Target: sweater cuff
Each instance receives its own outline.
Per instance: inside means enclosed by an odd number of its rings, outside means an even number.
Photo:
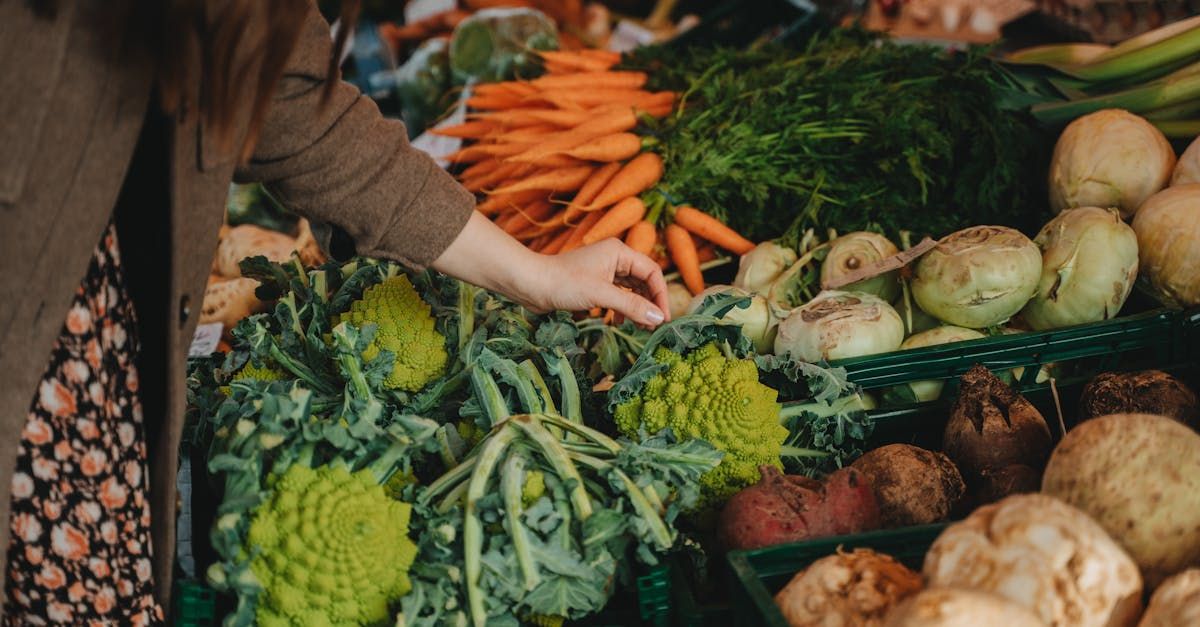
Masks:
[[[430,160],[428,174],[410,206],[399,209],[378,240],[368,250],[360,248],[359,253],[367,257],[391,259],[417,270],[423,270],[437,259],[459,235],[474,211],[475,196],[457,183],[453,177]]]

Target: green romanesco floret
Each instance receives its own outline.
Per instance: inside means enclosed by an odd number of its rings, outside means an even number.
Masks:
[[[257,622],[263,626],[296,627],[315,625],[368,625],[389,620],[389,605],[411,590],[407,573],[416,555],[416,545],[407,537],[411,505],[389,498],[368,469],[353,474],[341,466],[325,466],[314,469],[294,464],[282,475],[273,479],[269,498],[255,510],[246,541],[248,553],[253,556],[251,569],[263,587],[256,611]]]
[[[253,362],[248,362],[231,378],[231,383],[244,380],[251,380],[267,382],[288,380],[288,376],[281,370],[275,367],[261,366],[256,366]],[[231,392],[230,386],[224,386],[219,389],[225,396],[229,396]]]
[[[383,384],[388,388],[412,392],[420,390],[444,372],[448,358],[445,346],[445,339],[436,329],[430,306],[422,300],[406,276],[400,275],[368,288],[359,300],[353,302],[350,310],[339,317],[338,323],[345,321],[360,327],[370,323],[377,326],[374,338],[362,357],[370,362],[383,349],[395,354],[395,365]]]
[[[544,473],[539,470],[530,470],[525,476],[521,494],[522,500],[522,504],[526,507],[530,507],[545,494],[546,489]]]
[[[759,382],[757,367],[752,359],[727,358],[716,344],[709,344],[693,351],[685,357],[661,348],[655,352],[655,359],[668,368],[646,382],[639,395],[617,406],[614,416],[618,429],[626,436],[635,439],[653,435],[668,427],[681,439],[703,439],[726,454],[719,465],[701,477],[702,495],[701,506],[722,502],[738,490],[756,482],[760,478],[759,465],[781,466],[781,451],[789,432],[780,422],[781,405],[777,401],[777,391]]]

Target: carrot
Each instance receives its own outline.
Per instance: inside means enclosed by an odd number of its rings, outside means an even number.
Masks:
[[[495,83],[484,83],[478,84],[472,87],[472,92],[475,95],[486,96],[500,96],[504,97],[515,96],[523,97],[538,92],[535,87],[519,81],[506,81]]]
[[[626,245],[638,252],[644,254],[649,255],[652,251],[656,242],[656,229],[653,223],[643,220],[631,226],[626,234],[625,241]]]
[[[685,206],[677,209],[674,218],[674,223],[703,239],[708,240],[718,246],[738,255],[746,254],[755,247],[754,243],[743,237],[735,231],[714,218],[694,208]]]
[[[698,246],[697,251],[697,258],[700,263],[704,263],[712,260],[717,257],[717,248],[710,243],[706,242]]]
[[[478,177],[491,172],[504,164],[500,159],[486,159],[475,163],[463,170],[457,177],[462,180]]]
[[[566,210],[564,216],[564,222],[569,225],[574,224],[575,219],[582,212],[581,207],[588,205],[613,178],[621,168],[621,163],[610,163],[596,169],[586,182],[580,188]]]
[[[615,51],[587,48],[576,52],[581,55],[607,61],[613,64],[619,63],[621,60],[621,54]]]
[[[594,113],[584,110],[573,111],[559,110],[542,110],[538,111],[529,111],[529,118],[537,119],[558,127],[573,128],[595,117]]]
[[[577,111],[592,107],[619,104],[630,106],[635,106],[651,99],[652,93],[639,90],[615,89],[604,89],[600,88],[585,90],[580,88],[548,90],[543,91],[534,96],[527,97],[528,100],[541,100],[552,104],[559,109],[568,109]],[[655,105],[661,99],[655,99],[650,102]]]
[[[576,67],[559,63],[551,62],[546,62],[542,65],[548,75],[556,75],[571,74],[579,72],[581,70]]]
[[[632,158],[640,152],[642,145],[642,140],[637,134],[622,132],[601,137],[564,152],[563,154],[580,159],[604,162],[614,162]]]
[[[529,163],[528,165],[545,168],[556,168],[573,167],[585,165],[593,165],[588,161],[579,159],[563,154],[553,154],[538,159]]]
[[[556,254],[561,251],[566,242],[571,238],[577,229],[571,228],[567,228],[562,231],[545,246],[540,252],[547,254]]]
[[[520,154],[530,149],[535,144],[525,143],[507,143],[501,144],[477,143],[445,156],[444,159],[453,163],[477,162],[487,158],[504,158]]]
[[[496,95],[494,96],[472,96],[466,100],[467,106],[473,109],[482,110],[501,110],[520,107],[522,103],[522,98],[514,96]]]
[[[523,206],[538,200],[546,199],[548,195],[544,190],[529,190],[512,194],[502,194],[490,196],[476,206],[477,210],[486,215],[494,215],[500,212],[502,209],[519,206]]]
[[[657,119],[663,118],[671,114],[675,108],[673,103],[668,104],[656,105],[643,108],[639,106],[638,111]]]
[[[588,214],[572,232],[572,234],[563,245],[559,252],[568,252],[577,248],[583,245],[583,238],[586,234],[603,216],[603,212],[596,211]]]
[[[515,218],[505,222],[502,226],[503,230],[510,234],[514,234],[527,229],[532,226],[537,226],[540,221],[545,219],[554,213],[556,209],[549,201],[543,200],[536,201],[528,207],[516,209]]]
[[[624,165],[608,184],[587,207],[592,209],[605,207],[627,198],[641,193],[658,182],[664,172],[661,157],[651,151],[639,155]]]
[[[694,295],[698,294],[704,290],[704,281],[700,267],[696,246],[691,234],[681,226],[674,224],[666,226],[665,237],[668,251],[688,290]]]
[[[585,181],[594,169],[590,166],[571,167],[554,169],[540,174],[527,177],[518,182],[492,190],[490,193],[508,193],[534,189],[562,192],[576,191]]]
[[[620,88],[633,89],[641,88],[646,82],[648,77],[645,73],[639,72],[610,71],[606,72],[583,72],[566,75],[556,75],[544,76],[533,80],[529,83],[540,89],[557,89],[561,88],[576,89]]]
[[[524,127],[515,130],[501,133],[487,137],[485,140],[498,143],[534,143],[542,141],[546,135],[560,131],[562,129],[550,124]]]
[[[539,158],[577,147],[593,139],[614,133],[628,131],[636,126],[637,118],[632,109],[621,108],[599,116],[570,130],[548,136],[546,140],[527,151],[508,158],[513,161],[535,161]]]
[[[646,213],[646,208],[643,202],[635,195],[622,201],[605,213],[603,217],[583,236],[583,244],[591,244],[612,237],[620,236],[627,230],[642,220]]]
[[[459,124],[438,128],[434,128],[429,131],[433,134],[448,137],[467,138],[480,138],[495,130],[495,125],[486,121],[470,121]]]
[[[608,59],[601,59],[576,53],[553,51],[541,51],[537,54],[546,62],[568,68],[574,72],[584,71],[603,72],[615,65],[617,61],[612,61]]]
[[[504,163],[491,172],[478,178],[468,180],[464,180],[460,183],[468,190],[474,192],[482,191],[490,186],[495,185],[504,181],[511,177],[528,171],[529,166],[522,164]]]

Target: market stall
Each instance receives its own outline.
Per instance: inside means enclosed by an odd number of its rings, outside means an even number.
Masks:
[[[421,138],[477,201],[476,209],[530,249],[553,256],[614,237],[658,262],[671,283],[673,320],[651,332],[604,310],[535,314],[503,297],[439,274],[372,259],[328,261],[306,223],[290,218],[262,187],[236,187],[203,309],[215,350],[198,350],[191,364],[176,620],[180,625],[575,625],[1188,625],[1200,620],[1200,380],[1200,119],[1200,21],[1186,19],[1117,44],[1053,44],[1009,52],[901,44],[878,33],[794,16],[740,46],[707,45],[693,35],[620,53],[602,45],[618,31],[589,28],[583,12],[470,8],[379,31],[414,60],[391,76],[424,79]]]

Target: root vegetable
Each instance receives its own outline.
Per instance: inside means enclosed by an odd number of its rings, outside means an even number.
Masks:
[[[1131,218],[1145,200],[1166,186],[1175,166],[1175,154],[1163,133],[1141,117],[1120,109],[1106,109],[1080,117],[1066,127],[1056,144],[1052,158],[1049,182],[1051,208],[1058,213],[1068,208],[1088,206],[1119,209],[1123,218]]]
[[[965,485],[958,470],[946,455],[906,444],[892,444],[867,452],[850,466],[860,472],[869,480],[879,507],[881,524],[886,528],[926,524],[946,519],[957,506],[965,491]]]
[[[1013,495],[995,504],[983,506],[962,521],[947,528],[932,545],[925,559],[923,572],[930,587],[951,587],[998,594],[1034,612],[1043,622],[1054,627],[1132,627],[1141,609],[1142,583],[1135,563],[1105,531],[1082,511],[1047,495],[1037,494]]]
[[[1025,465],[1035,469],[1041,468],[1051,447],[1051,434],[1045,420],[1031,403],[1002,382],[985,367],[976,364],[961,379],[960,394],[944,431],[943,449],[960,470],[969,484],[976,485],[985,470],[996,470],[1014,464]]]
[[[1045,623],[1027,609],[998,595],[978,591],[949,588],[932,588],[919,592],[900,604],[887,618],[886,627],[1045,627]]]
[[[1195,428],[1200,425],[1200,401],[1192,390],[1181,381],[1164,372],[1153,370],[1131,373],[1103,373],[1095,377],[1085,386],[1080,401],[1079,420],[1083,421],[1100,416],[1121,413],[1146,413],[1166,416]]]
[[[921,590],[922,584],[921,576],[889,556],[866,549],[857,549],[851,552],[839,552],[816,561],[795,576],[775,597],[775,601],[790,627],[821,627],[833,624],[866,627],[881,627],[888,611],[902,600]]]
[[[869,481],[857,470],[846,468],[831,473],[823,482],[800,476],[787,476],[773,466],[761,466],[760,471],[762,478],[758,483],[742,490],[729,499],[720,515],[717,532],[722,545],[729,550],[751,549],[814,538],[861,532],[879,527],[879,511]]]
[[[1035,469],[1023,464],[1013,464],[997,469],[985,469],[982,473],[973,495],[975,504],[979,505],[997,502],[1010,495],[1039,492],[1042,474]]]
[[[262,255],[274,262],[286,261],[298,247],[295,239],[281,233],[246,224],[230,228],[223,235],[216,251],[216,271],[222,276],[228,278],[241,277],[239,262],[248,257]]]
[[[1042,490],[1092,515],[1136,560],[1148,585],[1152,587],[1171,575],[1189,567],[1200,565],[1200,476],[1200,436],[1185,426],[1166,417],[1147,414],[1116,414],[1087,420],[1067,433],[1051,455],[1043,480]]]
[[[1131,225],[1137,236],[1141,277],[1147,280],[1158,299],[1166,303],[1187,306],[1200,305],[1200,184],[1188,184],[1169,188],[1153,196],[1141,206]]]
[[[259,284],[257,280],[241,277],[227,280],[211,280],[206,288],[199,320],[201,324],[220,322],[224,326],[225,336],[229,338],[229,332],[239,321],[252,314],[265,311],[266,307],[255,295],[255,290]]]
[[[780,322],[774,347],[777,354],[789,354],[797,359],[813,363],[823,360],[834,360],[894,351],[900,346],[904,336],[904,325],[896,311],[886,302],[871,294],[830,290],[822,292],[807,304],[793,310]]]
[[[1190,569],[1171,577],[1160,585],[1154,593],[1138,627],[1192,627],[1200,624],[1200,569]]]

